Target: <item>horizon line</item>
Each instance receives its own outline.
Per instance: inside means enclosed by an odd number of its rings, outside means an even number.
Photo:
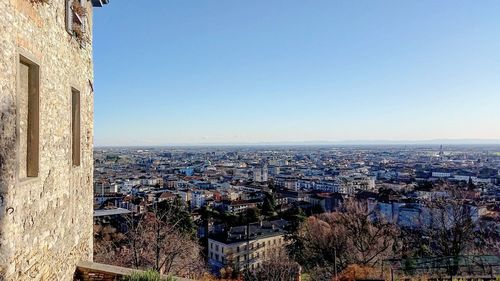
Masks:
[[[330,146],[339,145],[343,146],[350,145],[500,145],[500,139],[428,139],[426,140],[355,140],[333,141],[282,141],[270,142],[266,141],[260,142],[249,142],[205,143],[181,143],[159,144],[130,144],[122,145],[118,144],[116,145],[112,144],[94,145],[94,147],[189,147],[212,146],[309,146]]]

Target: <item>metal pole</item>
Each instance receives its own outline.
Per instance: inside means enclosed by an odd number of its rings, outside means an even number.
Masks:
[[[247,270],[250,270],[250,255],[249,238],[249,225],[248,216],[247,219],[247,223],[246,230],[247,228],[246,243],[246,250],[247,266]]]
[[[382,259],[381,266],[381,272],[380,277],[383,277],[384,275],[384,262]]]
[[[336,280],[337,276],[337,266],[336,261],[337,257],[336,252],[336,248],[334,248],[334,275]]]

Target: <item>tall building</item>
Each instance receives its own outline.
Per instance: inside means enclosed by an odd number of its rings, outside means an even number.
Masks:
[[[78,261],[92,260],[93,164],[93,95],[92,30],[92,7],[105,5],[108,0],[0,0],[0,242],[0,280],[72,280]]]
[[[263,183],[268,181],[268,169],[267,165],[261,165],[254,167],[252,171],[253,171],[253,180],[256,182]]]

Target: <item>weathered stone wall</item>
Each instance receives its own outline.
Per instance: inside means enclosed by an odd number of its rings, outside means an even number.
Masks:
[[[92,260],[92,184],[93,94],[91,84],[93,80],[91,43],[82,48],[65,29],[65,0],[49,0],[49,4],[33,4],[28,0],[0,0],[0,280],[71,280],[77,263],[82,260]],[[18,66],[20,53],[37,63],[40,68],[40,146],[39,177],[20,180],[17,175],[20,149],[19,138],[16,134],[16,122],[18,109]],[[82,161],[80,167],[73,167],[71,159],[71,86],[81,91],[81,135]],[[87,31],[90,36],[92,26],[92,5],[87,1]]]

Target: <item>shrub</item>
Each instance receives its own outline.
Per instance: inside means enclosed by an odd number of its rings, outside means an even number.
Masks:
[[[375,268],[361,265],[353,264],[348,266],[347,267],[347,268],[341,272],[337,279],[337,281],[352,281],[362,279],[377,279],[378,276],[379,278],[379,274]]]
[[[130,277],[125,278],[124,281],[176,281],[176,279],[170,276],[166,279],[162,278],[160,274],[157,271],[153,270],[148,270],[144,271],[138,272],[133,273]]]
[[[71,5],[72,10],[79,16],[82,18],[86,16],[87,12],[86,8],[82,6],[79,0],[73,0],[72,4]],[[41,0],[44,1],[49,1],[47,0]]]
[[[83,29],[83,27],[81,24],[73,23],[72,27],[75,38],[79,44],[83,46],[84,45],[90,41],[88,37]]]

